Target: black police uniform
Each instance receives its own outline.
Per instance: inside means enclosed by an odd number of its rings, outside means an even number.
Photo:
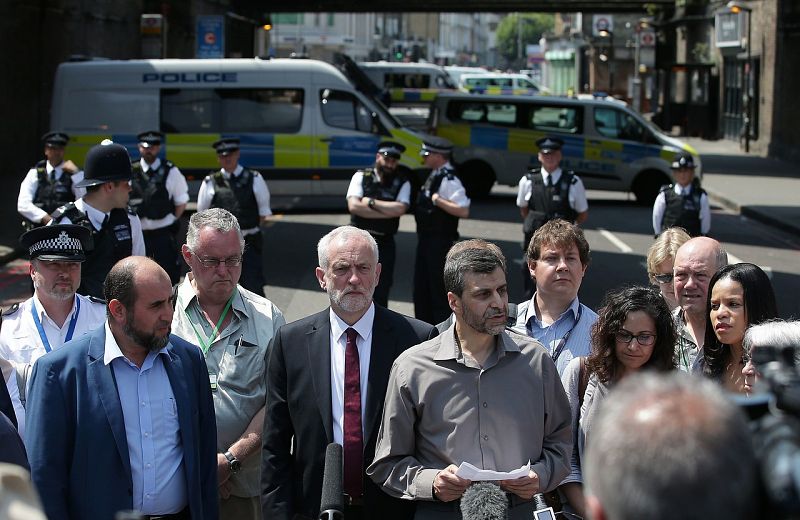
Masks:
[[[72,190],[72,177],[68,172],[64,171],[59,179],[55,179],[55,171],[48,175],[46,168],[47,160],[41,160],[35,166],[37,177],[37,189],[32,202],[38,207],[50,214],[51,214],[59,207],[75,200],[74,194]]]
[[[166,187],[167,178],[171,170],[175,165],[166,159],[160,163],[158,169],[144,172],[140,161],[132,161],[132,175],[130,201],[131,208],[139,217],[154,220],[158,220],[174,213],[175,204]],[[165,269],[172,280],[173,284],[178,282],[180,273],[178,258],[178,248],[176,239],[179,223],[177,219],[172,225],[156,229],[143,230],[143,234],[146,250],[151,257]]]
[[[387,308],[389,292],[392,285],[396,254],[396,246],[394,237],[399,228],[400,217],[381,219],[370,219],[361,217],[357,215],[351,215],[351,224],[370,233],[376,241],[379,249],[379,259],[382,267],[379,283],[374,292],[373,301]],[[407,180],[402,174],[397,173],[385,179],[377,179],[373,168],[358,171],[362,174],[362,183],[363,197],[384,201],[396,201],[400,191]]]
[[[436,194],[445,178],[452,180],[455,175],[454,169],[442,168],[429,175],[418,195],[415,211],[418,241],[415,264],[414,287],[414,297],[415,317],[432,324],[438,323],[446,319],[452,313],[447,300],[443,277],[446,254],[458,238],[458,218],[433,205],[432,195]]]
[[[661,191],[665,197],[665,209],[661,224],[661,229],[664,230],[671,227],[680,227],[686,230],[691,237],[702,236],[700,215],[701,209],[701,200],[705,192],[700,186],[699,181],[696,177],[692,182],[690,192],[686,195],[680,195],[674,192],[674,184],[662,186]]]
[[[257,172],[244,167],[240,175],[226,178],[221,170],[213,173],[207,177],[205,182],[214,182],[214,194],[210,207],[224,209],[232,213],[237,219],[242,230],[260,227],[260,218],[258,206],[253,189],[254,177],[261,174]],[[263,273],[263,260],[262,256],[263,238],[260,229],[258,232],[245,235],[245,247],[242,263],[242,271],[239,283],[245,288],[259,295],[264,296],[263,287],[266,283]]]

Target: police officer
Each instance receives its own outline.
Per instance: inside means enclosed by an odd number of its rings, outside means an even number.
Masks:
[[[538,159],[541,166],[532,169],[519,180],[516,202],[524,221],[523,226],[524,238],[522,251],[527,251],[529,242],[537,229],[546,222],[559,218],[578,225],[588,218],[588,205],[584,186],[580,178],[571,171],[563,171],[560,166],[562,155],[563,140],[556,137],[548,136],[535,141],[539,149]],[[532,298],[534,288],[525,258],[523,258],[522,268],[524,299]]]
[[[415,211],[418,241],[415,264],[413,301],[415,310],[415,317],[432,324],[440,323],[449,317],[451,313],[443,280],[444,265],[447,252],[458,238],[458,228],[459,218],[468,218],[470,202],[464,187],[450,162],[453,146],[448,140],[437,137],[429,137],[423,144],[421,154],[426,167],[432,169],[418,195]]]
[[[62,132],[49,132],[42,137],[46,159],[38,162],[34,167],[30,169],[20,186],[17,206],[18,212],[25,218],[23,225],[28,229],[35,226],[47,224],[51,219],[51,213],[61,206],[82,196],[86,191],[74,185],[83,179],[83,172],[70,160],[64,161],[65,149],[69,141],[69,136]]]
[[[259,172],[246,168],[239,164],[240,152],[240,138],[224,138],[213,143],[221,168],[204,179],[198,194],[197,212],[212,208],[220,208],[228,210],[238,219],[246,243],[242,263],[241,285],[252,292],[264,297],[264,283],[262,252],[263,240],[260,227],[272,214],[270,206],[270,193],[265,181]]]
[[[174,284],[178,282],[180,273],[178,261],[179,257],[176,239],[180,218],[189,199],[187,182],[178,168],[168,160],[163,161],[158,157],[164,135],[158,131],[147,131],[137,135],[140,160],[132,162],[133,179],[131,183],[130,206],[140,216],[147,254],[166,270]]]
[[[388,296],[392,284],[396,253],[396,249],[394,237],[398,230],[400,218],[407,211],[410,204],[410,183],[403,174],[398,171],[399,160],[405,149],[403,145],[390,141],[379,142],[374,168],[359,170],[353,175],[346,195],[352,225],[369,232],[375,239],[378,245],[381,268],[380,279],[372,299],[381,306],[388,307]]]
[[[664,230],[670,227],[680,227],[684,229],[693,237],[707,234],[710,230],[711,220],[710,206],[706,192],[700,186],[700,182],[695,176],[695,164],[692,155],[687,153],[683,153],[676,156],[671,166],[675,183],[663,186],[655,200],[652,217],[654,233],[657,236]]]
[[[3,314],[3,325],[0,331],[0,357],[11,362],[16,367],[16,381],[8,380],[9,388],[13,386],[24,404],[27,378],[32,364],[40,357],[53,350],[57,350],[66,342],[103,325],[106,313],[104,301],[75,294],[81,280],[81,264],[87,258],[85,253],[90,237],[90,232],[82,226],[68,225],[49,225],[31,230],[21,236],[20,241],[31,256],[30,274],[35,289],[32,297],[13,306]],[[21,433],[24,426],[24,414],[17,413]]]
[[[131,176],[131,161],[126,148],[105,139],[100,145],[93,146],[86,155],[85,166],[85,178],[76,186],[87,188],[87,193],[83,197],[56,210],[53,215],[54,223],[82,225],[91,231],[92,247],[83,266],[83,275],[77,293],[102,298],[103,281],[113,265],[121,259],[132,255],[145,256],[145,248],[140,219],[128,206]]]

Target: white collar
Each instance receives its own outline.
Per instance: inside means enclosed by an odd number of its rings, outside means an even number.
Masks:
[[[552,184],[556,184],[560,178],[562,171],[561,167],[556,168],[553,172],[549,172],[542,167],[541,169],[541,173],[544,181],[546,182],[548,177],[552,177]]]
[[[354,328],[360,337],[367,342],[371,336],[374,321],[375,311],[374,303],[371,303],[369,308],[365,313],[355,324],[351,326],[347,324],[336,314],[332,308],[329,309],[330,322],[332,334],[334,341],[338,341],[348,328]]]
[[[160,158],[156,157],[155,161],[151,164],[148,164],[142,157],[140,160],[141,169],[145,172],[152,170],[158,170],[161,164]]]
[[[47,159],[45,169],[48,174],[54,171],[57,173],[62,170],[63,162],[56,166],[53,166]]]
[[[41,322],[45,316],[52,321],[53,321],[49,316],[46,311],[41,301],[38,297],[38,291],[35,291],[33,297],[31,298],[32,304],[40,318]],[[71,309],[67,316],[73,316],[76,310],[76,304],[78,296],[76,293],[73,297],[73,304]]]
[[[229,177],[232,175],[232,176],[237,177],[242,173],[243,169],[241,165],[237,163],[237,165],[233,172],[229,172],[223,168],[222,170],[223,174]]]
[[[85,212],[95,229],[100,230],[105,219],[105,218],[111,214],[103,212],[95,208],[86,202],[84,198],[76,200],[76,206],[79,210],[83,210]]]

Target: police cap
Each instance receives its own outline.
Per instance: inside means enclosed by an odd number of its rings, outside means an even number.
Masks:
[[[87,227],[76,225],[57,224],[35,228],[23,234],[20,238],[20,242],[28,251],[31,258],[36,258],[47,261],[58,261],[81,262],[86,259],[85,252],[91,234]]]
[[[62,147],[66,146],[69,141],[69,137],[66,133],[60,132],[48,132],[42,136],[42,142],[47,145]]]
[[[675,156],[671,165],[671,169],[681,169],[685,168],[694,169],[696,166],[694,159],[692,155],[687,153],[683,153]]]
[[[137,135],[138,142],[142,147],[147,148],[153,146],[158,146],[162,144],[163,137],[163,133],[156,131],[153,130],[149,131],[143,132]]]
[[[87,187],[115,181],[131,180],[132,176],[131,161],[127,149],[123,146],[106,139],[99,145],[93,146],[87,153],[84,165],[84,179],[74,185],[76,187]]]
[[[429,136],[424,139],[421,155],[427,155],[431,153],[435,153],[445,155],[449,155],[453,149],[453,144],[447,139],[435,136]]]
[[[221,139],[213,143],[212,145],[218,155],[228,155],[234,151],[239,150],[240,146],[240,139],[235,137],[230,137]]]
[[[391,141],[384,141],[379,143],[378,148],[378,153],[382,154],[385,157],[391,157],[396,159],[400,159],[402,154],[407,148],[401,144]]]
[[[539,151],[544,154],[547,154],[554,151],[559,151],[563,146],[565,142],[561,139],[556,137],[547,136],[536,141],[537,146],[539,147]]]

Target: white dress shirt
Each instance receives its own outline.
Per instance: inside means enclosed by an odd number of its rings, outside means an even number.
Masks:
[[[48,213],[35,205],[33,201],[38,187],[38,175],[36,167],[30,169],[21,183],[18,197],[17,208],[18,212],[24,217],[33,222],[39,223],[43,217]],[[81,170],[71,176],[72,186],[72,191],[76,200],[82,197],[86,192],[84,188],[76,188],[75,184],[84,179],[84,172]],[[55,177],[58,181],[64,173],[62,167],[63,163],[55,167],[51,165],[49,161],[46,161],[46,172],[48,176],[55,170]]]
[[[656,197],[653,208],[652,222],[655,236],[663,232],[662,223],[666,207],[666,198],[665,194],[662,190]],[[709,201],[707,196],[704,192],[700,198],[700,211],[699,215],[700,221],[701,234],[706,235],[710,229],[711,214]],[[675,193],[680,196],[691,194],[691,185],[684,187],[675,182],[673,189]]]
[[[253,182],[253,192],[255,196],[258,207],[259,216],[266,217],[272,215],[270,204],[270,193],[268,188],[266,182],[261,175],[254,175]],[[197,212],[211,208],[212,201],[215,194],[215,184],[212,177],[208,176],[201,185],[198,193],[197,206]],[[244,168],[238,163],[232,174],[223,169],[221,171],[226,180],[232,176],[237,177],[242,174]],[[243,234],[247,235],[258,231],[258,228],[242,229]]]
[[[469,207],[471,202],[460,179],[454,174],[451,179],[447,177],[443,179],[437,192],[439,196],[454,203],[460,207]],[[448,162],[442,167],[431,172],[431,176],[437,173],[442,169],[448,169],[454,172],[454,167]]]
[[[355,329],[358,334],[356,344],[359,355],[362,426],[362,435],[365,422],[364,415],[366,406],[368,374],[370,364],[372,333],[375,311],[374,303],[369,308],[362,318],[352,326],[348,325],[336,315],[332,308],[329,312],[331,328],[330,338],[331,352],[331,396],[334,442],[343,444],[345,363],[346,337],[345,331],[349,328]]]
[[[138,216],[128,213],[131,228],[132,246],[132,256],[145,256],[145,247],[141,221]],[[87,203],[81,198],[75,201],[76,208],[87,215],[91,223],[95,230],[100,230],[105,219],[109,214],[98,210]],[[68,217],[62,216],[57,224],[71,224],[72,222]]]
[[[576,175],[574,175],[576,182],[569,187],[568,198],[569,206],[577,213],[582,213],[588,210],[588,203],[584,186],[581,179]],[[528,179],[528,175],[523,175],[519,182],[516,203],[519,208],[527,207],[532,191],[532,181]],[[544,184],[547,185],[551,176],[552,178],[552,185],[556,185],[560,180],[563,169],[559,168],[552,172],[547,172],[544,168],[540,168]]]
[[[363,185],[363,171],[357,171],[352,177],[346,194],[346,198],[356,197],[356,198],[360,199],[364,196]],[[395,201],[410,205],[410,183],[407,181],[402,184]],[[380,182],[380,175],[376,169],[373,174],[378,182]]]
[[[165,187],[175,206],[179,206],[185,204],[189,201],[188,185],[184,176],[176,166],[173,166],[167,173],[165,181]],[[162,218],[153,220],[144,217],[140,218],[143,230],[152,230],[164,228],[173,224],[176,220],[174,213],[170,213]],[[143,158],[139,160],[141,168],[144,173],[148,173],[151,169],[156,171],[161,167],[161,162],[160,158],[156,158],[152,165],[148,164]]]

